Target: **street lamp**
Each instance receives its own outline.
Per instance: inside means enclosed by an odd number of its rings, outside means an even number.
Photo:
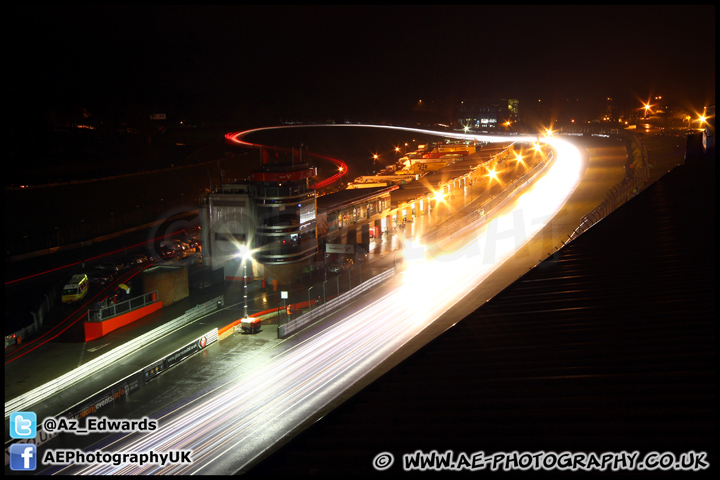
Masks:
[[[248,300],[247,267],[247,260],[252,258],[252,251],[245,246],[241,246],[238,254],[236,256],[240,258],[243,265],[244,291],[244,318],[247,319],[248,317]]]
[[[247,266],[246,263],[243,263],[244,288],[244,318],[247,319],[248,317],[248,310],[247,279],[247,275],[246,270]]]
[[[652,113],[651,110],[652,105],[645,103],[643,107],[645,111],[645,117],[647,118],[649,113]]]

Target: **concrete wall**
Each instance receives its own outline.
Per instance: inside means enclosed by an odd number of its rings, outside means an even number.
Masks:
[[[172,266],[160,265],[145,270],[141,276],[143,291],[147,292],[158,291],[158,297],[165,307],[189,296],[189,291],[188,270],[186,266]]]
[[[158,301],[127,313],[116,317],[111,318],[102,322],[84,322],[85,340],[87,342],[99,338],[117,329],[127,325],[148,315],[162,308],[162,302]]]

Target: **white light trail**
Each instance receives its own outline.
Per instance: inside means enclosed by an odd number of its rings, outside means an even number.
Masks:
[[[559,139],[544,139],[556,149],[556,159],[549,171],[511,205],[474,233],[461,248],[444,252],[435,245],[414,245],[407,269],[376,289],[379,299],[312,337],[255,367],[248,373],[159,419],[160,428],[156,432],[128,435],[102,450],[133,452],[179,450],[193,449],[193,465],[148,466],[126,465],[96,467],[72,466],[58,473],[92,474],[231,474],[246,466],[276,442],[329,404],[375,367],[388,358],[476,287],[514,253],[526,244],[557,213],[579,182],[581,160],[577,148]]]

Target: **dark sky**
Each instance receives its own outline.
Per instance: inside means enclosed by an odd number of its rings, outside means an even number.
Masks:
[[[541,99],[549,102],[574,97],[586,102],[612,94],[646,99],[658,93],[696,109],[714,101],[715,69],[715,6],[352,6],[66,6],[12,6],[8,13],[11,90],[19,108],[29,110],[52,103],[83,104],[94,110],[105,104],[136,104],[159,113],[182,112],[202,117],[221,116],[233,121],[261,113],[300,118],[310,114],[333,116],[373,112],[397,112],[410,109],[417,101],[456,102],[464,98],[518,98],[524,106]]]

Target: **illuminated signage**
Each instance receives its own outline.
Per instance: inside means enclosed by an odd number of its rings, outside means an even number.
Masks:
[[[356,253],[355,252],[355,244],[326,244],[326,253],[352,254]]]

